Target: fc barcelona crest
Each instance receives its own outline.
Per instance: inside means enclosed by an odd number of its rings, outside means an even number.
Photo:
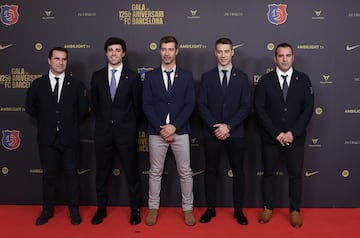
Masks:
[[[18,5],[1,5],[1,12],[0,14],[2,23],[9,26],[17,23],[19,18],[18,7]]]
[[[287,6],[286,4],[269,4],[268,7],[268,11],[267,16],[270,23],[277,25],[283,24],[287,20],[287,16],[288,14],[286,10]]]
[[[20,137],[20,131],[18,130],[3,130],[2,133],[2,144],[4,148],[9,150],[13,150],[17,149],[20,145],[21,140]]]

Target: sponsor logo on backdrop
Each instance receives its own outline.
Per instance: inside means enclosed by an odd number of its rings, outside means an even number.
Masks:
[[[360,77],[355,77],[354,80],[356,82],[360,82]]]
[[[33,168],[29,170],[30,174],[42,174],[43,173],[43,169],[39,168]]]
[[[240,43],[242,44],[237,44],[233,46],[233,48],[234,50],[241,47],[245,45],[244,43]]]
[[[268,43],[267,45],[267,49],[270,51],[274,50],[275,49],[275,45],[272,43]]]
[[[97,13],[96,15],[96,12],[81,12],[77,13],[77,16],[80,17],[96,17]]]
[[[24,112],[25,110],[25,108],[23,107],[0,107],[0,112]]]
[[[149,151],[148,138],[145,133],[144,131],[139,131],[138,134],[138,152],[147,152]]]
[[[301,45],[297,45],[297,49],[302,50],[321,50],[325,48],[323,45],[317,44],[299,44]]]
[[[350,176],[350,171],[346,169],[344,169],[341,174],[342,176],[342,177],[346,178]]]
[[[320,84],[331,84],[334,82],[330,80],[330,75],[322,75],[322,81],[321,79]]]
[[[258,82],[260,79],[262,75],[257,74],[253,76],[253,84],[256,85],[258,84]]]
[[[349,108],[344,110],[344,114],[360,114],[360,109],[356,108]]]
[[[197,141],[199,141],[197,137],[190,136],[190,145],[193,147],[199,147],[199,142]]]
[[[44,16],[41,18],[44,20],[53,20],[56,18],[52,15],[52,11],[50,10],[45,10],[44,12]]]
[[[360,12],[350,12],[352,13],[348,13],[348,17],[360,17]]]
[[[323,109],[320,107],[316,107],[315,110],[315,114],[317,115],[321,115],[323,113]]]
[[[201,170],[196,172],[192,171],[192,176],[194,177],[198,175],[202,174],[206,171],[205,170]]]
[[[5,89],[6,88],[18,89],[29,88],[32,81],[42,76],[41,74],[31,74],[27,72],[26,72],[25,68],[17,67],[15,68],[11,68],[11,74],[0,74],[0,85],[3,85]]]
[[[88,49],[92,47],[88,44],[80,43],[76,44],[66,44],[65,43],[64,48],[69,49]]]
[[[349,45],[349,43],[346,47],[346,51],[351,51],[356,49],[360,47],[360,44],[354,45]]]
[[[4,50],[12,46],[13,46],[13,44],[9,44],[5,45],[0,44],[0,50]]]
[[[83,170],[78,169],[77,172],[78,175],[82,175],[87,173],[91,171],[90,169],[81,169]]]
[[[285,173],[281,171],[277,171],[276,174],[276,176],[284,176],[285,174]],[[264,171],[258,171],[257,174],[257,176],[263,176],[264,175]]]
[[[19,19],[18,5],[1,5],[0,8],[1,12],[0,13],[2,23],[9,26],[17,23]]]
[[[326,18],[322,16],[321,17],[322,11],[320,10],[316,10],[315,9],[314,14],[312,17],[313,20],[323,20]]]
[[[9,173],[9,169],[7,167],[3,167],[2,166],[1,171],[3,175],[7,175]]]
[[[138,68],[137,70],[141,77],[141,81],[144,81],[146,71],[147,72],[153,70],[153,68],[149,67],[145,68],[147,67],[141,67],[143,68]]]
[[[18,130],[2,130],[2,144],[5,149],[12,150],[19,148],[21,140],[20,137],[20,131]]]
[[[318,171],[306,171],[305,174],[306,177],[310,177],[320,173],[320,171],[316,170]]]
[[[240,17],[244,16],[244,13],[242,12],[225,12],[224,15],[226,17]]]
[[[144,4],[142,3],[133,3],[135,4],[131,4],[131,10],[119,10],[119,20],[123,22],[124,25],[163,25],[164,21],[165,11],[161,10],[152,10]]]
[[[311,140],[311,144],[307,145],[310,147],[320,147],[323,146],[319,143],[319,139],[317,138],[312,138]]]
[[[273,24],[278,25],[285,23],[287,19],[288,14],[287,11],[287,4],[268,4],[268,8],[267,17],[269,22]]]
[[[347,140],[343,143],[346,145],[360,145],[360,141],[352,140]]]
[[[121,173],[120,169],[113,169],[113,175],[115,176],[119,176]]]
[[[202,44],[180,44],[179,47],[181,49],[206,49],[207,47],[206,45]]]
[[[187,19],[198,19],[201,17],[199,16],[198,15],[198,10],[189,10],[189,11],[191,15],[189,16],[188,14]]]

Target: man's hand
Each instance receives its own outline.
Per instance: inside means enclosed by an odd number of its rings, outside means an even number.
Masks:
[[[214,130],[214,135],[220,140],[226,140],[230,135],[228,125],[223,123],[219,123],[212,126],[217,129]]]
[[[163,125],[159,127],[162,128],[160,132],[160,136],[167,142],[170,143],[174,141],[174,136],[173,136],[176,130],[176,127],[171,124],[166,124],[168,125]]]

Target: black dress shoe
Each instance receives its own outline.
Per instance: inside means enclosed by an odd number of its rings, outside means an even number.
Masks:
[[[73,225],[77,225],[81,224],[82,220],[82,219],[79,213],[78,209],[72,209],[71,211],[70,209],[70,213],[71,223]]]
[[[39,225],[43,225],[47,223],[49,219],[53,217],[54,213],[53,211],[45,210],[43,210],[39,217],[38,217],[36,221],[36,225],[41,226]]]
[[[140,209],[132,209],[131,211],[130,220],[130,224],[133,225],[139,224],[141,222]]]
[[[205,223],[210,222],[211,218],[215,217],[216,216],[216,212],[215,208],[211,207],[210,207],[206,209],[205,213],[201,216],[200,221],[201,223]]]
[[[238,223],[242,225],[248,225],[248,221],[247,219],[241,210],[237,210],[239,211],[235,211],[234,214],[234,218],[236,218]]]
[[[94,215],[94,217],[92,219],[92,224],[94,224],[94,225],[102,223],[104,218],[107,216],[106,209],[98,209]]]

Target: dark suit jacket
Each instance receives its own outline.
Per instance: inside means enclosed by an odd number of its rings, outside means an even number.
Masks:
[[[231,128],[230,137],[244,137],[244,122],[249,112],[251,105],[250,87],[247,74],[233,67],[231,73],[228,87],[224,98],[223,99],[222,88],[217,67],[203,74],[200,85],[198,100],[198,108],[202,119],[204,123],[204,136],[214,136],[214,129],[213,125],[219,123],[227,123]]]
[[[306,128],[313,112],[314,104],[314,96],[310,78],[305,74],[295,70],[293,72],[288,91],[286,101],[284,101],[281,89],[276,72],[275,70],[263,76],[259,81],[255,93],[255,108],[262,127],[262,139],[268,143],[278,143],[275,138],[282,132],[291,131],[294,137],[294,144],[304,144],[305,142]]]
[[[147,133],[153,135],[159,135],[161,128],[159,126],[167,124],[165,122],[167,114],[170,113],[170,123],[176,127],[176,134],[189,134],[191,130],[190,126],[189,119],[194,109],[195,101],[194,83],[192,73],[183,69],[176,67],[175,77],[172,89],[172,93],[170,97],[167,94],[161,70],[161,66],[155,69],[146,73],[143,86],[143,109],[149,123],[148,124]]]
[[[26,101],[26,112],[37,120],[38,138],[39,144],[51,145],[55,139],[57,126],[59,126],[59,131],[60,141],[62,145],[73,145],[79,142],[79,124],[83,118],[90,110],[86,89],[83,83],[69,75],[65,75],[64,81],[61,92],[59,103],[57,104],[52,92],[49,76],[47,74],[33,81],[27,92]]]
[[[111,99],[107,67],[101,69],[93,73],[91,81],[91,89],[92,107],[95,118],[95,142],[109,142],[115,136],[119,143],[126,143],[136,141],[138,133],[138,125],[142,111],[141,108],[141,83],[139,74],[136,72],[131,70],[124,66],[122,70],[118,87],[115,95],[114,102]]]

